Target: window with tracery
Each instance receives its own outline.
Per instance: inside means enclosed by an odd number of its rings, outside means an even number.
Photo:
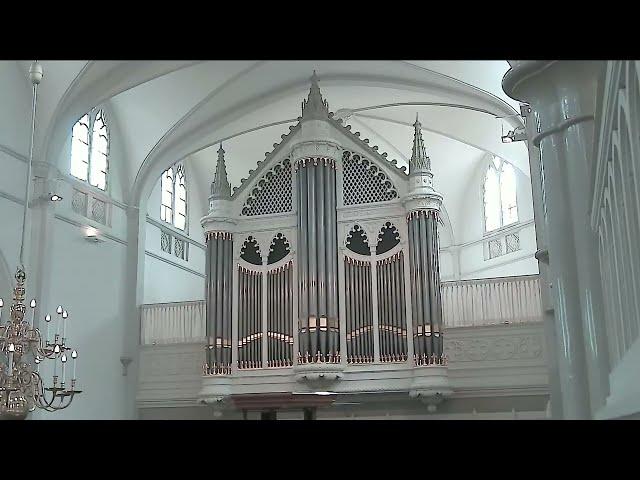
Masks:
[[[484,222],[485,232],[489,232],[514,223],[518,221],[517,201],[516,188],[516,178],[515,171],[512,165],[498,157],[494,157],[487,170],[484,179],[483,191],[484,209]]]
[[[74,125],[72,129],[70,173],[75,177],[92,185],[106,191],[107,183],[109,145],[109,133],[103,109],[95,109],[80,118]]]
[[[180,230],[186,230],[187,204],[186,176],[183,164],[177,164],[164,171],[161,177],[161,207],[160,216],[161,220],[173,225]]]

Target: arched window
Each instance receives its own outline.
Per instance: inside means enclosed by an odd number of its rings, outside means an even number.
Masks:
[[[485,232],[489,232],[511,224],[518,221],[516,186],[516,177],[514,169],[509,163],[504,161],[498,157],[494,157],[488,168],[484,178],[484,186],[483,190],[484,202],[484,220]]]
[[[180,230],[186,230],[187,204],[186,178],[183,164],[177,164],[164,171],[161,178],[161,210],[160,214],[161,220],[173,225]]]
[[[101,189],[106,191],[107,181],[109,146],[109,134],[103,111],[94,109],[79,119],[72,129],[70,173],[77,178]]]

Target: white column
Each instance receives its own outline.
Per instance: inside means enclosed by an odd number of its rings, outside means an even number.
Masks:
[[[544,178],[541,174],[541,165],[540,150],[529,140],[528,145],[530,172],[537,250],[536,257],[538,261],[540,276],[540,289],[541,303],[544,319],[544,328],[546,344],[547,360],[549,371],[551,418],[560,420],[563,416],[562,411],[562,397],[556,350],[557,340],[555,329],[555,320],[551,286],[551,274],[549,267],[547,231],[546,206],[544,202],[544,193],[545,189]],[[534,138],[537,133],[536,126],[533,116],[530,111],[526,118],[526,129],[528,139]]]
[[[126,266],[124,314],[130,320],[125,323],[125,329],[123,341],[123,356],[132,358],[125,381],[125,395],[124,399],[129,418],[137,418],[136,394],[138,379],[139,352],[140,334],[140,306],[143,302],[144,292],[145,247],[146,235],[146,221],[147,203],[146,199],[141,201],[139,207],[131,206],[127,209],[127,262]]]
[[[374,355],[374,362],[380,362],[379,326],[378,309],[377,282],[377,262],[375,258],[376,245],[370,246],[371,258],[371,281],[372,303],[372,323],[374,339],[373,337]]]
[[[529,102],[538,134],[532,141],[539,146],[545,185],[546,213],[551,280],[553,290],[556,331],[558,339],[558,364],[562,390],[564,418],[589,418],[600,403],[604,390],[602,370],[609,370],[605,364],[606,340],[602,334],[603,315],[601,286],[593,233],[588,223],[588,211],[591,204],[589,170],[591,157],[592,138],[585,134],[585,129],[592,129],[598,70],[605,65],[600,62],[564,62],[516,61],[503,80],[503,89],[513,98]]]

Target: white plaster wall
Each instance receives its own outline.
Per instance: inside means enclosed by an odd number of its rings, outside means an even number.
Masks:
[[[78,387],[84,392],[75,399],[71,407],[56,413],[37,412],[34,418],[58,419],[119,419],[125,417],[124,379],[120,360],[122,348],[125,322],[137,322],[138,318],[130,318],[124,314],[123,306],[126,247],[116,242],[92,243],[85,241],[81,228],[55,219],[53,230],[52,253],[52,274],[56,280],[51,283],[49,298],[40,304],[48,311],[54,312],[57,304],[61,304],[68,310],[70,317],[67,329],[69,344],[77,348],[79,355],[77,367]],[[51,371],[46,361],[42,372]]]
[[[164,262],[151,257],[147,255],[145,261],[145,272],[144,279],[145,283],[144,296],[144,304],[157,303],[164,303],[197,300],[204,300],[205,279],[194,274],[172,266]]]
[[[536,250],[535,229],[533,222],[533,208],[530,178],[515,168],[517,182],[518,224],[509,227],[518,228],[518,225],[524,225],[520,230],[520,250],[489,260],[485,260],[483,239],[492,235],[485,235],[484,228],[483,196],[482,189],[484,178],[490,157],[486,156],[478,165],[467,186],[467,197],[460,211],[453,213],[463,220],[457,223],[463,227],[456,235],[456,241],[459,247],[460,267],[460,275],[462,279],[484,278],[504,276],[512,276],[538,273],[538,264],[534,256]]]
[[[31,90],[29,81],[19,69],[16,61],[0,61],[0,145],[4,145],[21,154],[27,155],[29,146],[29,134],[31,103]]]
[[[205,215],[207,206],[206,197],[198,188],[198,183],[195,178],[196,173],[191,166],[191,160],[186,160],[185,165],[187,180],[187,232],[181,232],[168,224],[164,225],[168,230],[181,233],[194,241],[189,247],[188,261],[185,261],[161,250],[161,231],[157,225],[148,221],[146,227],[145,250],[146,250],[145,261],[144,303],[164,303],[204,299],[205,252],[202,247],[204,243],[204,234],[199,220]],[[147,205],[147,215],[158,222],[164,224],[160,219],[161,191],[159,178],[150,195]]]

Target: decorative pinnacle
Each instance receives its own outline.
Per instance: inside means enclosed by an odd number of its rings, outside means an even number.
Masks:
[[[430,172],[431,168],[431,163],[430,159],[427,155],[421,131],[421,124],[418,118],[418,114],[416,114],[416,120],[414,124],[414,135],[412,155],[410,162],[410,173],[419,172]]]
[[[318,119],[327,118],[329,113],[329,106],[327,101],[323,99],[319,88],[317,75],[315,69],[311,78],[311,85],[308,98],[302,102],[302,119]]]
[[[211,195],[212,199],[229,199],[231,196],[231,188],[227,176],[224,154],[225,152],[221,142],[218,152],[218,158],[214,180],[211,186]]]

